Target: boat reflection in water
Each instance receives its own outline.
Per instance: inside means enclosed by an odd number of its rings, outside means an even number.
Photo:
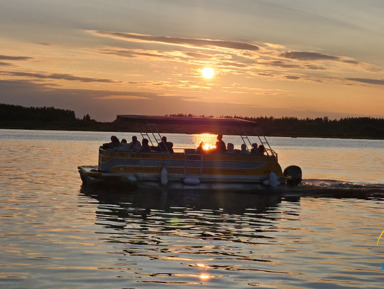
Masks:
[[[129,208],[139,211],[145,212],[149,215],[151,210],[161,210],[169,212],[175,208],[179,211],[183,209],[188,210],[206,210],[219,211],[226,214],[244,214],[247,210],[251,209],[258,212],[263,212],[270,207],[274,207],[281,202],[281,193],[257,194],[246,192],[242,193],[225,191],[225,192],[218,191],[206,192],[208,191],[190,190],[179,191],[173,190],[165,190],[161,191],[155,190],[118,190],[117,189],[109,190],[105,188],[86,187],[82,188],[81,193],[85,195],[90,196],[98,200],[101,205],[108,204],[127,209],[126,211],[129,212]]]
[[[279,230],[276,225],[282,217],[279,207],[282,199],[280,194],[259,194],[231,192],[168,191],[117,191],[94,189],[85,186],[80,193],[98,200],[96,211],[96,223],[99,227],[95,233],[105,242],[114,246],[109,253],[117,257],[116,264],[125,269],[119,273],[128,283],[129,287],[139,286],[144,283],[158,286],[173,285],[187,285],[191,288],[197,288],[212,283],[223,288],[238,288],[241,282],[237,278],[243,276],[245,284],[255,284],[255,273],[259,272],[259,279],[268,271],[268,279],[274,270],[274,257],[265,246],[273,245],[277,240],[275,235]],[[292,218],[298,218],[300,205],[294,204],[290,213]],[[279,269],[275,274],[282,274]]]

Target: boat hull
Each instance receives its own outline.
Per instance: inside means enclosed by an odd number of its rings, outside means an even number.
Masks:
[[[271,173],[279,180],[282,176],[282,170],[276,159],[269,156],[216,154],[198,154],[191,152],[169,154],[155,153],[129,153],[117,152],[100,149],[99,154],[99,163],[98,167],[88,166],[79,166],[79,172],[84,184],[101,185],[115,185],[131,187],[150,188],[190,189],[197,190],[259,190],[271,185]]]

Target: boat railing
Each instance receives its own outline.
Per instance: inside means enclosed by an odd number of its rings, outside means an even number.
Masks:
[[[154,150],[150,152],[143,152],[127,151],[112,149],[107,149],[100,147],[99,148],[99,154],[102,154],[102,152],[106,152],[119,154],[128,154],[126,155],[133,154],[149,154],[174,155],[178,155],[201,156],[203,157],[207,155],[212,155],[212,153],[208,152],[201,153],[196,151],[196,149],[190,148],[184,148],[178,147],[174,148],[174,152],[173,153],[156,151]],[[227,153],[219,154],[215,154],[213,155],[235,156],[243,155],[244,156],[259,156],[261,155],[248,153],[249,154],[242,154],[240,150],[236,148],[235,153],[231,154]],[[267,155],[265,156],[272,157],[277,157],[277,153],[271,149],[270,148],[266,148]]]
[[[156,147],[153,141],[153,138],[157,147],[162,141],[162,137],[156,125],[157,124],[147,124],[146,126],[147,130],[145,131],[141,131],[140,133],[142,137],[147,136],[148,139],[152,146],[152,147]],[[167,155],[171,158],[172,158],[172,155],[168,148],[168,146],[165,146]],[[150,136],[151,134],[152,136],[152,137]]]
[[[241,138],[244,144],[248,147],[248,143],[251,148],[252,144],[248,136],[246,135],[240,135]]]
[[[205,155],[197,153],[194,149],[184,149],[184,174],[187,175],[188,175],[188,168],[194,167],[196,167],[191,165],[192,163],[196,163],[196,161],[199,161],[199,173],[201,176],[203,172],[204,156]]]
[[[277,154],[271,147],[265,135],[260,127],[257,129],[261,132],[258,135],[259,142],[263,145],[268,156],[270,156],[276,158],[276,160],[278,159],[278,155]]]
[[[256,134],[258,139],[259,145],[263,145],[267,154],[267,156],[274,157],[277,161],[278,156],[276,152],[272,149],[261,127],[255,127],[256,132],[257,130],[257,134]],[[248,144],[251,148],[252,147],[252,143],[248,136],[249,135],[246,135],[244,130],[243,129],[239,127],[239,132],[241,132],[240,136],[244,144],[248,147]]]

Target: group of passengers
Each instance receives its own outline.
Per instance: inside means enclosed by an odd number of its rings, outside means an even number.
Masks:
[[[120,142],[116,136],[111,136],[111,142],[103,144],[102,147],[104,149],[112,149],[116,151],[123,152],[128,152],[147,153],[152,152],[173,153],[173,142],[168,142],[166,137],[164,135],[161,139],[161,142],[156,146],[150,146],[148,139],[144,138],[140,144],[136,136],[132,136],[132,140],[129,144],[125,138]],[[197,153],[206,153],[229,154],[250,154],[264,156],[266,151],[264,145],[257,145],[257,143],[252,143],[252,148],[249,152],[245,143],[242,144],[240,150],[234,148],[234,143],[228,143],[227,147],[222,139],[223,137],[220,133],[217,137],[217,141],[214,149],[206,151],[204,148],[204,144],[202,141],[199,146],[196,150]]]
[[[106,149],[111,149],[115,151],[124,152],[136,152],[140,153],[157,152],[165,152],[173,153],[173,143],[167,141],[167,139],[164,135],[161,139],[161,142],[155,147],[149,145],[149,139],[143,138],[141,143],[138,141],[137,136],[132,136],[132,140],[129,144],[126,139],[122,139],[120,143],[119,139],[115,136],[111,136],[111,142],[102,144],[101,148]]]
[[[263,145],[258,146],[257,142],[252,144],[252,148],[249,152],[245,143],[242,144],[240,150],[236,150],[235,151],[234,146],[232,143],[228,143],[227,145],[227,149],[226,153],[229,154],[248,154],[264,156],[266,151],[264,145]]]
[[[241,150],[235,149],[233,143],[229,143],[228,142],[227,147],[222,139],[223,137],[220,133],[217,137],[217,141],[214,149],[213,149],[206,151],[204,149],[204,144],[202,141],[199,146],[196,150],[197,153],[203,153],[234,154],[250,154],[264,156],[266,151],[264,145],[260,145],[259,147],[257,143],[252,143],[252,148],[249,152],[245,143],[244,142],[241,146]]]

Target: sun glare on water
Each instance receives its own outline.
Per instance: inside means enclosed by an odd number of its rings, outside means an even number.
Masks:
[[[204,144],[203,147],[203,149],[206,151],[208,151],[212,150],[216,148],[216,146],[208,144]]]
[[[208,134],[199,134],[193,135],[193,142],[196,148],[201,147],[199,148],[207,152],[212,150],[216,148],[215,144],[217,135],[206,133]]]
[[[209,79],[213,77],[215,73],[213,69],[208,67],[206,67],[202,69],[201,72],[204,78]]]

